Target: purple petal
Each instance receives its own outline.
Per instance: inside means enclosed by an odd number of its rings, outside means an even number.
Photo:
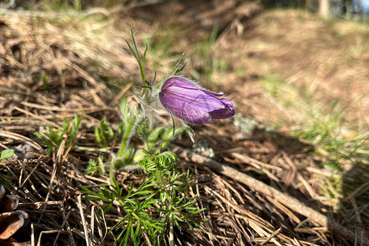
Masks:
[[[211,123],[212,119],[208,112],[199,108],[194,105],[188,100],[184,100],[180,97],[174,96],[171,94],[164,93],[160,93],[159,98],[164,108],[166,108],[169,112],[175,116],[187,122],[194,124],[206,124]]]
[[[200,87],[193,82],[189,82],[191,81],[185,79],[181,77],[169,77],[164,83],[162,87],[162,90],[174,86],[183,88],[194,89],[199,89]]]
[[[196,108],[204,111],[209,112],[223,108],[224,108],[224,105],[218,97],[210,96],[203,91],[198,89],[197,90],[193,89],[181,88],[173,86],[165,90],[162,90],[161,94],[164,94],[170,96],[172,103],[176,104],[181,103],[189,104]]]
[[[235,113],[232,103],[227,98],[217,98],[223,94],[221,93],[213,93],[202,88],[193,82],[191,82],[179,77],[172,77],[165,81],[159,94],[159,98],[164,108],[166,108],[170,113],[179,118],[193,124],[208,124],[214,119],[222,119],[232,117]]]
[[[224,93],[222,92],[216,93],[205,90],[203,90],[203,92],[211,96],[220,97],[218,96],[223,96]]]
[[[185,89],[190,89],[201,90],[205,93],[211,96],[221,96],[225,93],[219,92],[221,93],[215,93],[207,90],[203,88],[199,85],[194,82],[181,77],[169,77],[165,82],[162,87],[162,90],[173,86]]]
[[[223,98],[219,100],[221,100],[225,107],[221,109],[215,110],[211,112],[209,112],[210,116],[214,119],[222,119],[229,118],[235,115],[235,110],[234,110],[232,102],[225,98]]]

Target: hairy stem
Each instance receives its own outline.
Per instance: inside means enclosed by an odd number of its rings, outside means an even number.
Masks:
[[[137,116],[133,114],[132,118],[129,123],[127,128],[124,134],[120,148],[118,154],[118,158],[121,158],[128,147],[130,142],[131,137],[136,127],[137,123],[136,124]]]
[[[125,130],[120,148],[118,152],[117,159],[122,158],[130,143],[131,138],[135,129],[137,125],[137,116],[134,114],[133,114],[131,119],[126,130]],[[110,166],[109,174],[110,178],[110,179],[113,183],[114,177],[115,161],[113,161]]]

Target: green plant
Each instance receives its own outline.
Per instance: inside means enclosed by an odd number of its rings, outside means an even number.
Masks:
[[[175,226],[181,230],[180,222],[184,222],[192,229],[194,225],[200,227],[199,222],[203,221],[196,216],[204,210],[199,210],[194,206],[195,200],[188,195],[188,188],[191,184],[189,172],[182,174],[178,173],[175,168],[178,157],[169,151],[160,152],[161,148],[171,139],[168,135],[174,137],[172,129],[168,128],[164,134],[155,134],[150,136],[144,142],[147,147],[143,151],[144,155],[143,159],[139,161],[139,167],[143,168],[148,176],[137,189],[132,183],[128,191],[123,190],[113,178],[110,188],[104,186],[96,192],[92,191],[85,187],[82,187],[82,191],[87,195],[86,199],[94,201],[104,201],[103,211],[108,212],[117,200],[120,207],[124,212],[124,216],[110,231],[118,231],[117,244],[119,240],[119,245],[140,245],[142,238],[143,229],[147,234],[152,245],[157,245],[166,240],[165,235],[171,227]],[[156,128],[156,133],[162,132],[161,128]],[[177,130],[177,134],[184,130]],[[151,148],[147,146],[156,146],[156,148]],[[161,139],[156,136],[162,135]],[[153,142],[154,137],[157,141]]]
[[[100,123],[100,128],[96,126],[94,132],[96,140],[98,143],[100,147],[109,147],[110,145],[109,143],[110,139],[114,137],[114,132],[112,128],[108,126],[106,120],[101,120]]]
[[[184,222],[192,229],[194,225],[200,227],[199,222],[203,221],[196,216],[203,211],[197,209],[194,205],[196,200],[190,197],[188,193],[188,188],[191,184],[189,172],[182,174],[178,173],[175,169],[178,159],[176,155],[166,149],[169,141],[178,135],[186,131],[186,127],[169,128],[159,127],[150,132],[147,120],[143,120],[136,125],[136,137],[143,141],[144,149],[138,150],[133,147],[128,148],[120,158],[110,165],[116,168],[125,167],[132,163],[135,156],[140,156],[137,167],[143,168],[148,176],[140,186],[136,188],[132,183],[128,191],[123,190],[118,184],[113,175],[111,175],[111,185],[108,187],[104,186],[96,192],[90,190],[86,187],[82,187],[82,192],[86,194],[86,199],[93,201],[103,201],[103,212],[108,212],[114,204],[114,201],[118,201],[120,208],[125,212],[124,216],[110,231],[118,231],[117,242],[119,241],[119,245],[137,245],[141,243],[143,229],[147,234],[151,244],[157,245],[157,243],[165,241],[165,234],[171,227],[175,226],[180,229],[180,223]],[[86,173],[99,172],[101,166],[95,161],[90,161]]]
[[[102,156],[101,158],[100,156],[98,160],[90,160],[86,169],[85,168],[85,173],[89,175],[93,175],[97,174],[100,175],[104,175],[105,172],[104,167],[102,160]]]
[[[0,162],[5,159],[11,158],[13,156],[14,152],[14,150],[12,149],[6,149],[2,151],[0,157]]]
[[[75,115],[74,119],[72,121],[68,119],[67,119],[63,122],[63,126],[58,128],[55,130],[49,125],[47,125],[46,129],[46,133],[36,132],[35,134],[38,139],[45,145],[47,146],[47,154],[49,155],[57,148],[59,148],[62,142],[65,141],[65,148],[69,148],[74,142],[77,136],[78,131],[80,123],[82,116],[80,115]]]
[[[308,141],[326,155],[329,154],[329,159],[322,164],[333,169],[331,170],[341,170],[343,160],[354,160],[357,155],[361,158],[366,158],[362,155],[368,147],[367,134],[367,130],[363,129],[361,135],[359,130],[356,135],[346,139],[344,132],[350,130],[344,125],[347,106],[343,108],[343,104],[341,100],[337,100],[325,106],[318,105],[314,96],[309,90],[300,90],[293,84],[289,84],[284,81],[276,74],[267,74],[261,78],[261,84],[267,93],[274,98],[280,103],[279,107],[286,106],[282,110],[295,117],[303,127],[291,131],[290,134],[301,139]],[[319,155],[322,154],[318,152],[315,154]]]
[[[146,239],[148,245],[158,245],[164,242],[174,245],[174,226],[180,230],[183,223],[193,230],[194,226],[202,228],[199,223],[204,220],[198,217],[202,210],[195,207],[196,198],[190,196],[188,190],[191,185],[190,173],[179,173],[176,169],[178,158],[168,147],[168,143],[179,134],[186,132],[193,138],[193,130],[184,123],[181,127],[176,127],[173,119],[173,127],[167,127],[157,126],[153,110],[160,89],[166,78],[172,75],[178,75],[185,66],[181,65],[183,58],[175,65],[172,71],[159,82],[155,84],[155,78],[152,82],[146,81],[145,66],[147,46],[141,59],[133,33],[131,32],[132,43],[126,42],[138,63],[142,79],[142,83],[135,83],[140,92],[133,97],[125,98],[121,101],[120,108],[123,120],[119,128],[122,133],[121,143],[117,154],[111,153],[111,162],[103,164],[101,160],[95,161],[91,160],[86,170],[88,174],[102,173],[104,165],[110,164],[109,174],[110,185],[94,190],[82,186],[82,192],[86,195],[85,199],[92,201],[101,201],[103,204],[101,212],[108,213],[113,206],[118,206],[123,214],[123,218],[109,230],[117,233],[116,243],[120,245],[141,245],[144,238],[142,234],[148,235]],[[140,185],[136,186],[131,182],[128,190],[123,189],[115,179],[115,170],[120,169],[129,170],[135,168],[144,169],[146,178]],[[95,129],[95,137],[101,147],[107,147],[114,133],[106,121],[100,121],[100,127]],[[139,148],[130,142],[132,137],[141,142],[143,147]]]
[[[218,33],[219,25],[217,24],[215,24],[209,38],[205,38],[200,42],[197,45],[195,49],[196,54],[201,58],[207,58],[211,52],[211,49],[216,40],[216,38]]]
[[[219,78],[227,69],[227,65],[226,61],[222,60],[219,56],[216,50],[216,40],[218,33],[219,25],[215,24],[211,33],[210,36],[205,38],[196,44],[194,54],[195,52],[195,60],[201,62],[196,66],[200,69],[194,70],[196,69],[191,69],[190,73],[194,78],[199,79],[204,79],[211,82],[219,80]]]

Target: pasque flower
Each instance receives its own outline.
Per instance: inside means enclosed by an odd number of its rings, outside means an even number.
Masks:
[[[181,77],[169,77],[162,85],[159,95],[160,102],[167,111],[173,115],[189,123],[196,124],[206,124],[211,123],[213,119],[223,119],[231,117],[235,114],[232,102],[226,98],[220,98],[224,93],[215,93],[207,90],[196,84],[196,83]]]

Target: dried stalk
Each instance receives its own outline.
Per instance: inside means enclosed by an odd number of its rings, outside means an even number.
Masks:
[[[359,235],[356,234],[333,220],[309,207],[298,200],[258,180],[227,165],[218,162],[211,159],[195,153],[187,149],[172,145],[174,154],[175,152],[179,157],[201,164],[203,164],[212,169],[237,181],[242,183],[255,190],[273,198],[287,207],[308,218],[312,221],[322,226],[326,227],[333,232],[338,234],[345,238],[347,238],[353,242],[358,239]],[[365,245],[369,246],[369,240],[365,238],[361,238],[361,245]]]

